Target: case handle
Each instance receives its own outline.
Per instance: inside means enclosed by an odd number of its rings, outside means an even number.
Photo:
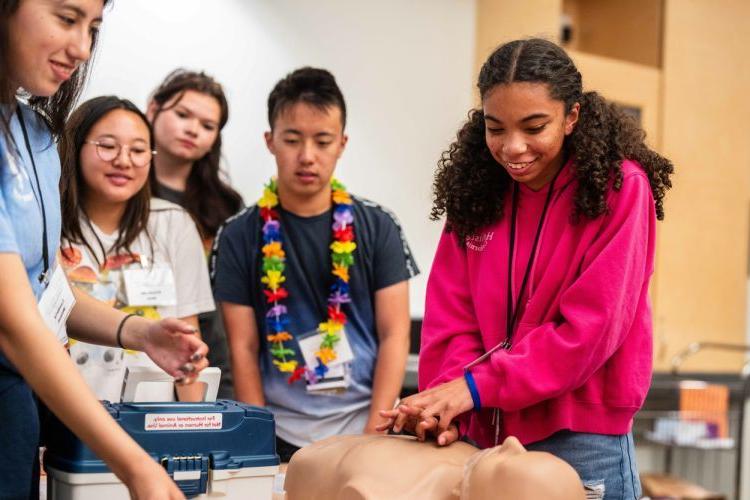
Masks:
[[[159,368],[140,366],[126,367],[125,376],[121,393],[121,399],[122,403],[145,402],[136,400],[138,386],[143,383],[151,383],[164,384],[163,398],[159,402],[171,402],[175,401],[173,388],[175,379]],[[201,382],[205,383],[205,389],[202,401],[207,402],[214,402],[217,396],[221,375],[221,370],[217,367],[208,367],[200,372],[197,382]]]

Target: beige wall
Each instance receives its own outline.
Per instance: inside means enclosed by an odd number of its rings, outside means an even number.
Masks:
[[[663,367],[674,352],[691,341],[709,340],[745,343],[748,222],[750,183],[750,144],[746,122],[750,114],[750,63],[747,57],[750,39],[747,21],[750,17],[750,3],[745,0],[667,0],[665,10],[662,150],[675,164],[677,171],[666,205],[666,221],[660,226],[660,249],[657,265],[659,282],[654,294],[658,306],[656,312],[657,367]],[[739,355],[714,355],[699,356],[688,368],[735,371],[739,366]]]
[[[476,43],[476,55],[474,77],[474,82],[481,66],[492,51],[500,44],[518,38],[537,36],[558,42],[560,16],[562,0],[526,0],[522,1],[504,0],[477,0]]]
[[[661,72],[657,69],[652,67],[604,57],[574,50],[568,50],[583,77],[584,90],[596,90],[608,99],[624,105],[636,107],[641,110],[641,124],[646,133],[649,145],[656,148],[660,143],[660,125],[659,116],[660,112]]]
[[[622,10],[608,4],[621,4],[620,0],[529,0],[521,2],[510,0],[477,0],[477,23],[475,77],[488,56],[498,45],[514,39],[538,36],[554,41],[559,41],[560,18],[563,9],[574,9],[576,17],[601,20],[607,15],[623,15]],[[638,64],[599,56],[589,52],[570,50],[571,54],[584,77],[584,87],[589,90],[599,90],[606,96],[620,103],[641,108],[643,124],[652,145],[658,145],[659,97],[660,73],[657,69]],[[660,4],[662,0],[628,0],[641,3]],[[598,8],[593,4],[602,4]]]
[[[663,0],[563,0],[562,11],[569,15],[573,22],[573,37],[569,45],[572,49],[649,66],[660,67],[661,63],[663,8]]]

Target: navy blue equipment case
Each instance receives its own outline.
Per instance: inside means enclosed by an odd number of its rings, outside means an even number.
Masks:
[[[162,465],[188,498],[202,498],[211,492],[220,493],[226,498],[271,498],[274,475],[278,472],[279,458],[275,449],[275,429],[273,415],[266,409],[228,400],[206,403],[103,403],[110,414],[130,436],[158,462]],[[54,416],[46,429],[47,449],[44,456],[44,467],[48,475],[48,499],[55,500],[106,498],[112,500],[129,497],[125,488],[98,457]]]

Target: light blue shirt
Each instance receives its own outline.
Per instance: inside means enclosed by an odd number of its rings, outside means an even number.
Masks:
[[[43,286],[38,279],[44,268],[42,246],[44,228],[40,200],[31,160],[16,113],[11,118],[10,128],[15,144],[9,144],[0,132],[0,252],[18,254],[24,265],[32,289],[38,301],[43,291]],[[45,208],[50,271],[54,270],[56,253],[59,245],[61,228],[61,213],[59,187],[61,168],[57,148],[48,128],[39,115],[25,105],[19,103],[18,112],[22,112],[35,162]]]

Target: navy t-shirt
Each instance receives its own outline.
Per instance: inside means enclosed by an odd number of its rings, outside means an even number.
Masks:
[[[351,365],[352,384],[344,393],[337,395],[311,395],[306,390],[304,381],[287,384],[288,373],[280,373],[273,363],[266,339],[265,323],[266,301],[260,281],[262,258],[262,222],[257,205],[249,207],[229,220],[218,234],[212,258],[212,275],[216,300],[253,307],[260,340],[260,366],[266,402],[275,415],[278,435],[298,447],[334,434],[359,433],[365,424],[371,396],[378,341],[375,322],[374,297],[376,291],[416,276],[419,272],[401,228],[395,216],[375,203],[353,196],[354,228],[357,247],[354,253],[355,264],[349,269],[351,303],[344,305],[347,318],[346,333],[355,357]],[[313,331],[326,317],[327,297],[332,283],[330,250],[332,217],[331,210],[313,217],[301,217],[279,208],[286,256],[285,287],[290,294],[286,302],[290,321],[289,332],[294,336]],[[303,362],[298,346],[294,345],[301,366]]]

